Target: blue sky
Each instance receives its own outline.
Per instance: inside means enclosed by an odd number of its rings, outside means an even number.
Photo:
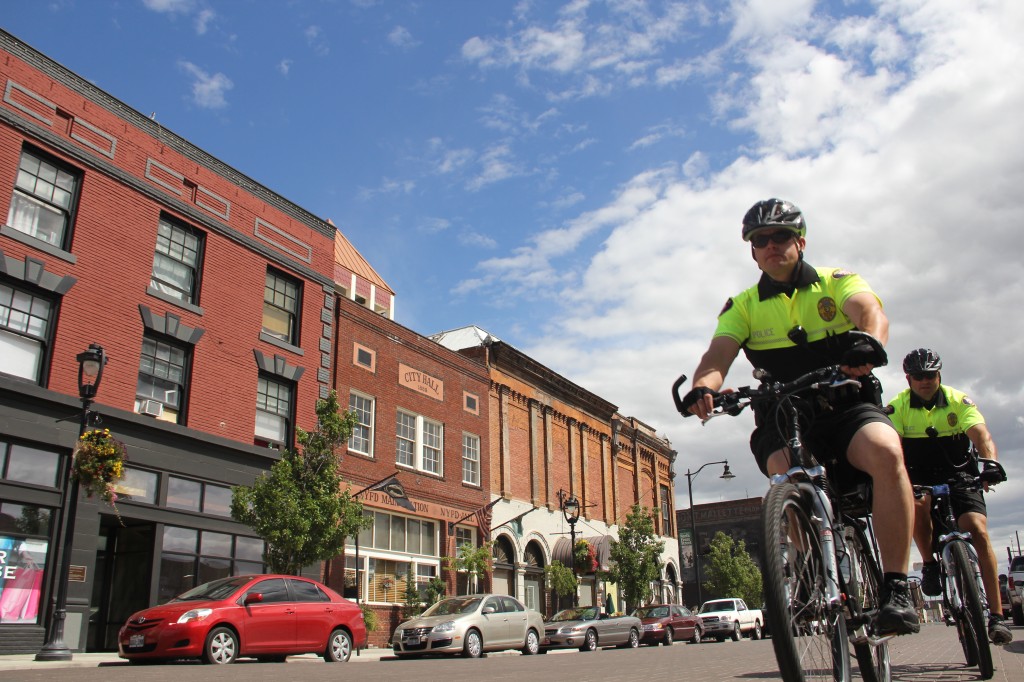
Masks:
[[[753,283],[759,274],[738,234],[741,216],[753,202],[777,194],[801,205],[809,222],[807,261],[858,270],[881,295],[892,324],[889,348],[895,366],[879,370],[889,399],[905,384],[898,362],[913,347],[932,346],[945,358],[945,382],[969,393],[984,411],[1012,481],[989,497],[993,541],[1000,556],[1024,525],[1024,463],[1022,277],[1020,235],[1024,156],[1016,113],[1024,109],[1024,81],[1014,76],[1023,56],[1024,4],[1011,0],[810,0],[501,2],[350,0],[234,1],[186,0],[51,0],[8,4],[0,21],[5,29],[143,113],[316,215],[332,219],[397,292],[397,320],[423,335],[475,323],[654,427],[678,449],[679,507],[687,506],[684,471],[727,456],[739,478],[727,484],[706,470],[693,486],[697,502],[764,493],[766,486],[746,448],[750,417],[699,424],[674,415],[667,391],[676,374],[694,370],[726,297]],[[748,364],[740,359],[726,383],[750,384]]]

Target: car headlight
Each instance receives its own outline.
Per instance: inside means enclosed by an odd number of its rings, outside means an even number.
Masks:
[[[433,632],[449,632],[454,631],[455,627],[455,621],[454,620],[450,621],[447,621],[433,627]]]
[[[177,622],[178,624],[182,624],[192,622],[198,622],[206,619],[212,614],[213,610],[209,608],[201,608],[199,609],[193,609],[186,612],[180,616]]]
[[[569,626],[562,629],[562,632],[566,634],[576,633],[584,631],[587,628],[584,626]]]
[[[662,623],[654,623],[649,626],[653,630],[660,630],[664,627]]]

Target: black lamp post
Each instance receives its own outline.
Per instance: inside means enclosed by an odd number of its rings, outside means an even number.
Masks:
[[[561,496],[561,510],[567,523],[570,527],[570,569],[575,577],[575,526],[579,519],[580,513],[580,504],[575,495],[571,494],[565,495],[564,492]],[[573,607],[577,606],[577,593],[574,592],[572,600]]]
[[[702,594],[700,568],[701,561],[696,532],[695,516],[693,508],[692,481],[699,474],[701,470],[707,466],[715,464],[724,464],[724,469],[720,478],[726,480],[730,480],[736,477],[731,473],[727,460],[721,461],[709,462],[704,464],[695,471],[691,473],[689,468],[686,473],[688,487],[691,521],[691,539],[695,570],[697,591],[697,608],[699,609],[702,604]]]
[[[62,499],[60,540],[57,544],[61,546],[59,571],[56,576],[56,597],[49,624],[47,641],[35,657],[35,661],[66,661],[72,659],[72,653],[64,641],[64,631],[67,612],[66,605],[79,485],[71,480],[73,454],[67,460],[67,467],[63,476],[64,486]],[[102,347],[91,343],[87,350],[76,356],[79,365],[78,386],[82,407],[79,438],[86,432],[90,419],[90,408],[98,391],[107,357]]]

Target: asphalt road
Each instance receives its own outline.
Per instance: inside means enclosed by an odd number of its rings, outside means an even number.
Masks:
[[[307,657],[282,664],[240,663],[222,668],[191,663],[151,666],[130,666],[124,663],[102,662],[92,667],[59,668],[52,664],[36,663],[28,669],[4,670],[0,660],[0,680],[37,681],[63,679],[78,682],[141,682],[179,679],[248,682],[291,680],[345,682],[392,680],[444,680],[448,682],[475,682],[497,680],[540,682],[548,680],[693,680],[702,682],[768,680],[779,679],[770,640],[733,642],[705,642],[698,645],[678,643],[671,647],[646,647],[636,650],[604,650],[592,653],[560,652],[530,657],[517,654],[493,654],[479,660],[453,659],[397,660],[366,658],[345,664],[328,664]],[[890,647],[896,682],[955,682],[978,679],[976,668],[965,668],[954,630],[939,624],[924,625],[920,634],[896,639]],[[1024,682],[1024,628],[1014,626],[1015,643],[993,649],[996,671],[994,680],[1004,682]]]

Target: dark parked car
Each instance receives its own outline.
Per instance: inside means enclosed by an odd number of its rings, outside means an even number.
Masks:
[[[703,631],[701,619],[684,606],[664,604],[658,604],[635,609],[632,615],[640,619],[643,627],[641,639],[641,644],[650,645],[663,644],[670,647],[675,640],[689,640],[694,643],[700,643]]]
[[[228,664],[240,657],[254,657],[261,661],[284,661],[288,655],[317,653],[329,662],[349,661],[353,647],[365,647],[366,629],[360,607],[317,581],[289,575],[242,575],[224,578],[203,584],[176,597],[164,605],[152,607],[133,614],[118,633],[119,657],[135,662],[189,658],[198,658],[207,663]]]

